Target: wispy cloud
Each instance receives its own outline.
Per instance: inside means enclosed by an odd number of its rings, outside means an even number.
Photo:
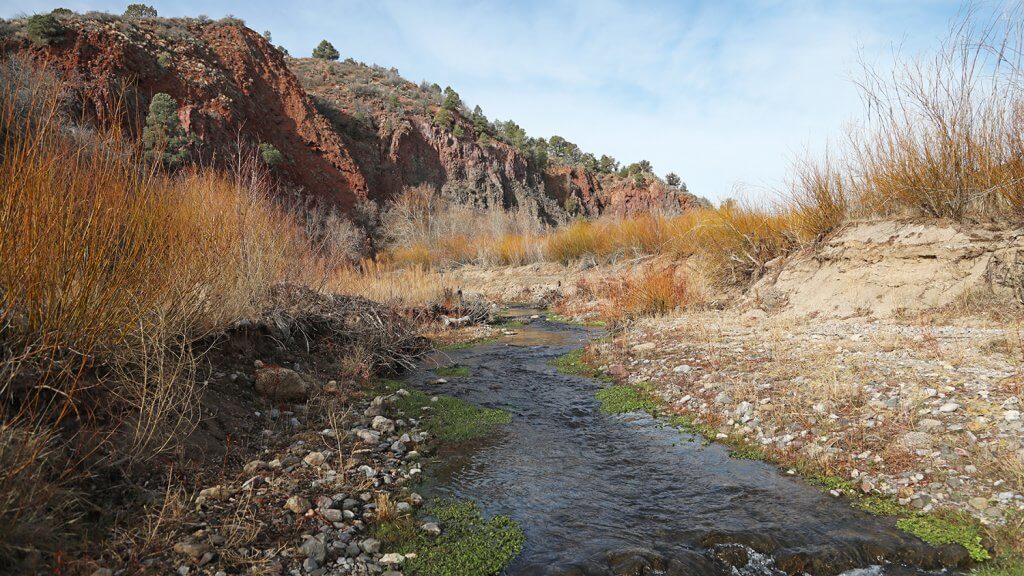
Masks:
[[[785,1],[631,2],[617,0],[525,2],[406,1],[306,3],[254,2],[243,4],[189,1],[155,3],[162,15],[235,14],[260,31],[267,28],[294,54],[307,54],[321,38],[329,38],[346,57],[398,68],[410,80],[428,79],[455,87],[467,102],[481,105],[489,116],[516,120],[535,136],[559,134],[596,153],[609,153],[626,162],[648,158],[659,172],[678,172],[694,192],[718,199],[731,195],[734,185],[747,184],[755,195],[782,184],[790,157],[804,149],[814,153],[861,111],[852,77],[860,54],[868,60],[884,62],[895,46],[915,52],[937,44],[961,4],[955,1]],[[123,2],[63,2],[72,9],[122,11]],[[4,15],[52,8],[34,1],[0,9]]]

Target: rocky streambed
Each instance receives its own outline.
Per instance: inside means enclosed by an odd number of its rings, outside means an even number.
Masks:
[[[551,361],[584,344],[594,334],[587,329],[524,316],[515,331],[501,340],[435,356],[407,378],[407,384],[431,394],[445,395],[509,414],[509,423],[485,439],[443,444],[425,468],[426,484],[418,489],[426,497],[476,502],[486,514],[508,516],[521,526],[526,536],[521,552],[505,570],[508,575],[561,574],[834,574],[865,569],[875,574],[924,574],[966,567],[971,560],[960,545],[931,546],[897,528],[894,519],[872,516],[762,462],[733,458],[725,447],[706,442],[643,413],[605,414],[594,394],[607,385],[595,379],[559,373]]]

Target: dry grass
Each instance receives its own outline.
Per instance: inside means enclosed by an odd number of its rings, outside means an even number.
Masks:
[[[323,268],[311,253],[301,226],[269,200],[271,187],[256,164],[242,160],[231,175],[198,168],[172,176],[144,168],[140,153],[115,129],[71,129],[61,116],[56,82],[44,73],[32,72],[28,62],[7,61],[0,77],[0,320],[0,418],[3,440],[0,444],[0,523],[8,528],[0,541],[0,568],[24,550],[53,548],[74,524],[75,513],[88,495],[74,495],[72,488],[100,468],[125,469],[169,451],[195,423],[197,393],[195,357],[187,342],[261,310],[273,283],[321,275]]]
[[[328,279],[324,287],[331,292],[365,297],[372,300],[405,308],[422,307],[438,301],[450,286],[450,282],[444,274],[433,271],[424,265],[393,265],[383,261],[377,261],[366,259],[357,267],[345,267],[335,270]]]

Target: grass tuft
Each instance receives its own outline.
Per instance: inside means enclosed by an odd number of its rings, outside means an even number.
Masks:
[[[451,366],[447,367],[441,367],[434,370],[437,375],[443,377],[464,378],[470,376],[470,371],[469,367],[461,366]]]

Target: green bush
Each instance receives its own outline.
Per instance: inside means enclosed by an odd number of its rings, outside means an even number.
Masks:
[[[453,122],[452,113],[446,107],[440,107],[435,115],[434,120],[436,124],[446,129],[451,129]]]
[[[37,46],[45,46],[58,43],[63,41],[65,29],[55,16],[51,14],[38,14],[30,17],[27,22],[26,28],[29,39]]]
[[[674,173],[669,172],[665,177],[666,183],[670,186],[675,187],[679,187],[681,183],[681,178]]]
[[[259,146],[259,152],[262,159],[265,164],[270,167],[273,168],[282,164],[285,162],[285,157],[275,146],[269,143],[261,143]]]
[[[131,18],[154,18],[158,16],[157,10],[152,6],[139,3],[132,3],[127,6],[123,14],[124,17]]]
[[[178,168],[188,160],[191,140],[182,128],[177,112],[177,104],[172,97],[164,93],[158,93],[153,96],[146,119],[143,134],[143,143],[147,160],[160,163],[168,169]]]
[[[326,40],[322,40],[318,46],[312,51],[312,57],[324,60],[335,61],[339,59],[340,54],[330,42]]]
[[[51,14],[55,16],[71,16],[75,13],[73,11],[67,8],[62,7],[58,7],[51,11]]]

